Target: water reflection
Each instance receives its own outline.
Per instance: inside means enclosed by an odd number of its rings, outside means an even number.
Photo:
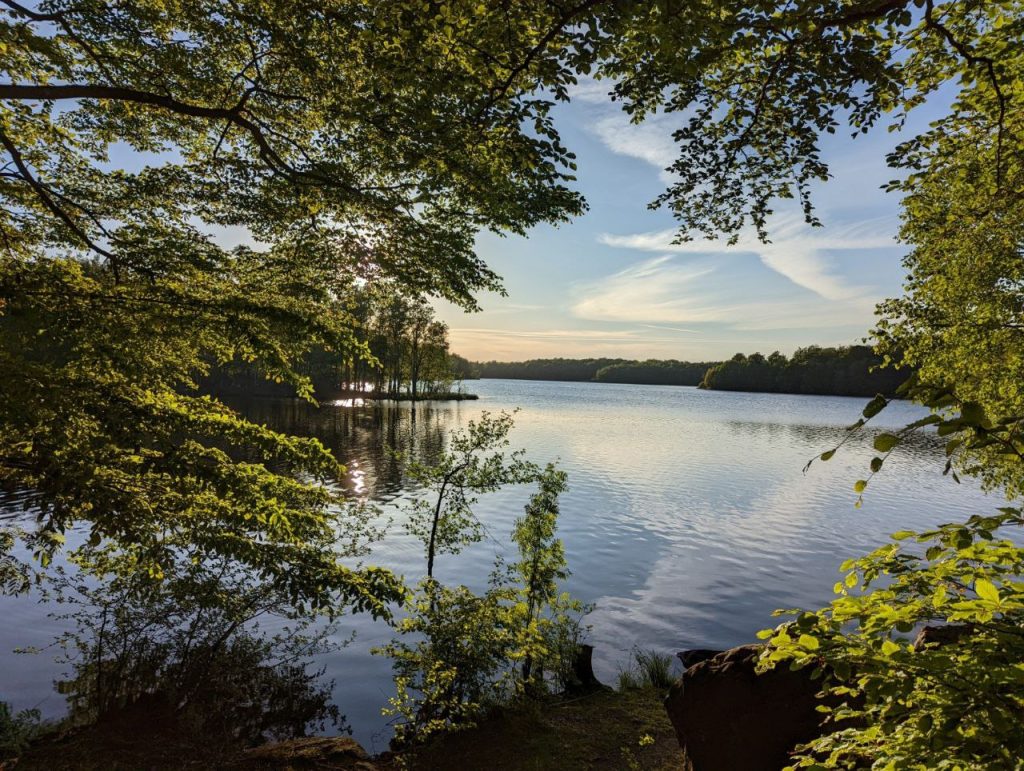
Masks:
[[[598,674],[609,682],[633,645],[671,651],[687,647],[723,647],[749,641],[757,630],[772,623],[771,611],[777,607],[817,606],[828,601],[840,561],[869,550],[897,529],[926,527],[997,506],[969,484],[957,485],[940,474],[945,460],[938,439],[924,432],[899,448],[870,486],[862,509],[854,509],[853,481],[866,476],[875,432],[904,425],[922,414],[911,405],[894,404],[832,460],[803,471],[806,461],[837,444],[861,412],[865,399],[712,392],[689,388],[482,380],[469,389],[480,394],[480,402],[325,405],[317,409],[295,400],[256,400],[235,403],[247,415],[276,429],[318,437],[349,469],[337,484],[353,495],[397,508],[409,486],[391,449],[428,462],[442,450],[449,432],[482,412],[521,407],[512,436],[513,447],[526,447],[530,459],[541,463],[558,458],[570,477],[559,526],[573,573],[568,586],[582,600],[598,604],[590,619]],[[346,618],[341,634],[357,631],[356,642],[321,659],[337,686],[334,696],[362,743],[383,750],[388,732],[378,711],[391,691],[389,662],[369,656],[368,649],[391,636],[388,629],[361,616]],[[0,697],[28,707],[40,700],[55,708],[49,688],[53,667],[40,659],[15,661],[8,652],[17,645],[45,642],[52,632],[41,609],[29,601],[0,599],[0,611],[8,621],[0,630],[0,671],[6,672]],[[513,488],[484,497],[478,511],[493,537],[438,565],[438,578],[483,589],[496,553],[508,557],[507,535],[531,491]],[[415,580],[423,573],[422,546],[395,527],[370,558]]]
[[[334,481],[346,492],[358,497],[378,501],[391,500],[408,486],[403,474],[403,462],[398,456],[427,462],[437,457],[443,449],[447,432],[459,422],[460,410],[447,407],[445,403],[424,403],[414,406],[407,403],[381,402],[360,399],[329,403],[316,407],[298,399],[232,399],[228,403],[251,419],[279,431],[317,438],[348,468],[346,478]]]

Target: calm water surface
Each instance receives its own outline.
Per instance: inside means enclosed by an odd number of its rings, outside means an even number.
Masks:
[[[409,488],[389,446],[427,459],[443,449],[447,434],[482,412],[519,408],[511,443],[539,463],[557,459],[569,474],[569,490],[562,499],[560,528],[573,574],[566,588],[597,607],[589,618],[598,676],[610,683],[634,646],[672,651],[695,647],[722,648],[751,641],[756,631],[772,624],[771,610],[782,607],[816,607],[828,602],[841,560],[871,550],[893,531],[950,521],[998,506],[972,486],[942,476],[942,444],[928,435],[896,452],[870,486],[861,509],[854,509],[853,482],[865,475],[872,453],[869,434],[829,462],[801,472],[807,460],[838,443],[865,403],[865,399],[715,392],[683,387],[489,380],[469,383],[480,401],[388,406],[329,405],[317,410],[294,401],[262,400],[241,405],[247,414],[281,429],[320,437],[348,466],[348,477],[339,481],[351,494],[381,503],[397,522],[370,559],[402,573],[413,583],[426,571],[422,545],[401,531],[401,503]],[[391,691],[389,662],[368,652],[391,635],[384,625],[359,616],[343,618],[339,638],[356,632],[355,642],[318,662],[336,682],[334,696],[362,744],[374,751],[385,749],[390,733],[379,711]],[[50,683],[63,670],[50,653],[14,654],[15,646],[45,645],[58,627],[32,598],[0,598],[0,699],[58,716],[64,705]],[[457,557],[438,557],[437,576],[483,589],[496,555],[513,556],[507,536],[531,491],[520,487],[485,497],[477,510],[492,536]],[[909,404],[895,404],[881,414],[876,430],[901,426],[924,413]]]

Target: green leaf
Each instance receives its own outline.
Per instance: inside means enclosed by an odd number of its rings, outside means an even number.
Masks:
[[[817,650],[820,646],[820,642],[817,637],[805,634],[801,634],[798,639],[798,644],[802,647],[809,650]]]
[[[972,402],[964,403],[960,412],[961,420],[973,426],[983,426],[987,423],[983,409],[979,404]]]
[[[825,461],[829,461],[835,454],[836,450],[833,449],[825,452],[820,455],[820,460]]]
[[[884,453],[890,452],[893,448],[899,444],[900,438],[894,434],[890,433],[883,433],[875,438],[873,444],[875,450]]]
[[[975,582],[974,588],[979,597],[989,602],[997,604],[1000,603],[1000,594],[996,586],[987,580],[979,578]]]
[[[888,400],[881,395],[876,395],[864,408],[862,412],[864,418],[869,419],[873,417],[883,410],[888,404]]]
[[[884,640],[881,647],[883,655],[890,657],[900,650],[900,645],[890,640]]]
[[[863,493],[867,486],[867,481],[862,479],[855,482],[853,488],[855,493]]]

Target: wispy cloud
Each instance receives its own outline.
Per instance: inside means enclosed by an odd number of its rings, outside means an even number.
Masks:
[[[599,279],[576,284],[572,313],[578,318],[594,321],[655,325],[716,324],[735,331],[853,327],[866,331],[872,323],[874,307],[881,295],[877,288],[853,281],[838,272],[832,256],[839,250],[869,250],[894,246],[891,219],[871,220],[838,227],[813,229],[796,217],[777,217],[771,224],[772,244],[761,243],[753,232],[744,232],[735,246],[723,241],[700,241],[672,243],[677,231],[667,230],[626,235],[600,235],[599,242],[615,247],[660,254]],[[755,257],[765,266],[790,282],[767,281],[743,265],[742,261]]]
[[[829,253],[837,251],[874,249],[894,246],[895,221],[887,217],[840,226],[813,228],[796,215],[783,215],[774,218],[770,225],[771,243],[761,243],[752,227],[742,232],[736,244],[730,245],[724,240],[698,240],[673,244],[677,232],[673,229],[622,236],[606,234],[599,236],[600,242],[610,246],[649,251],[702,255],[748,253],[756,254],[765,265],[796,284],[830,300],[855,300],[865,296],[869,290],[834,273]]]
[[[580,77],[576,84],[568,89],[569,95],[572,101],[590,104],[610,104],[610,94],[616,82],[612,80],[598,80],[589,76]]]
[[[668,255],[644,261],[599,280],[578,283],[573,289],[577,299],[570,309],[575,317],[589,321],[612,322],[698,334],[697,329],[676,326],[710,324],[736,331],[757,331],[785,329],[820,329],[852,326],[866,331],[872,320],[876,297],[865,294],[841,300],[832,300],[807,292],[767,293],[762,286],[739,283],[723,272],[717,274],[710,268],[696,268]]]
[[[590,129],[607,148],[617,154],[638,159],[659,169],[659,177],[667,185],[674,181],[675,177],[667,168],[677,159],[679,151],[672,137],[673,131],[678,126],[679,117],[669,115],[650,115],[642,124],[633,124],[625,113],[618,108],[604,113],[590,125]]]
[[[580,298],[573,306],[572,311],[577,317],[592,320],[670,324],[686,320],[705,320],[715,309],[702,306],[689,288],[699,279],[711,273],[712,269],[679,265],[671,255],[664,255],[638,263],[610,276],[595,281],[578,284],[575,289]]]

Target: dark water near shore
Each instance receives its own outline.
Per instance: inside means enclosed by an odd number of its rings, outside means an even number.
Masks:
[[[424,572],[423,546],[400,531],[401,501],[408,488],[389,446],[427,458],[443,449],[448,432],[485,411],[520,408],[511,442],[539,463],[557,459],[569,474],[569,490],[562,500],[560,530],[573,573],[567,589],[597,607],[589,619],[598,675],[610,683],[634,645],[672,652],[695,647],[726,647],[751,640],[758,629],[771,625],[774,608],[818,606],[828,602],[841,560],[870,550],[892,532],[954,520],[999,505],[969,484],[958,485],[942,475],[942,443],[927,435],[897,451],[868,489],[862,509],[854,509],[853,482],[867,474],[871,433],[829,462],[801,472],[807,460],[838,443],[863,406],[865,399],[712,392],[683,387],[487,380],[468,384],[480,401],[366,406],[330,405],[317,410],[290,400],[260,400],[241,405],[249,416],[285,430],[318,437],[348,465],[348,477],[339,481],[352,495],[379,502],[397,521],[370,560],[398,570],[414,583]],[[342,618],[340,637],[356,631],[356,642],[318,661],[336,681],[335,698],[362,743],[374,752],[385,749],[389,733],[379,712],[391,690],[389,663],[367,652],[389,636],[387,628],[362,617]],[[61,714],[63,702],[50,683],[62,670],[50,653],[16,655],[15,646],[46,645],[57,627],[33,598],[0,598],[0,698],[19,708],[38,705],[48,716]],[[511,556],[507,535],[531,491],[521,487],[485,497],[478,510],[492,537],[456,557],[438,557],[439,579],[483,588],[496,554]],[[877,430],[903,425],[924,413],[909,404],[894,404],[879,416]]]

